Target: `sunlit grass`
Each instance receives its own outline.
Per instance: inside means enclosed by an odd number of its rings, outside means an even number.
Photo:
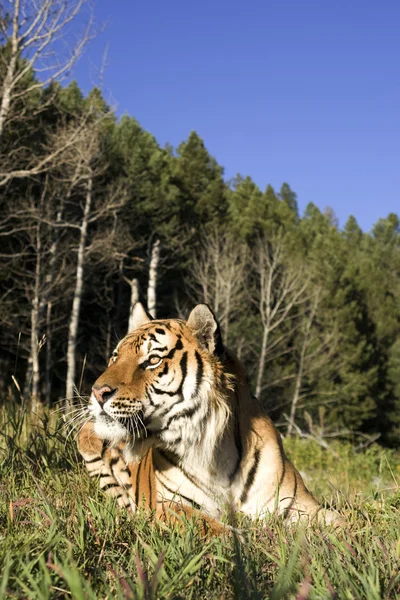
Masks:
[[[45,411],[31,422],[27,409],[10,405],[0,411],[0,598],[75,598],[146,599],[153,598],[216,599],[347,598],[374,599],[400,597],[400,503],[398,459],[395,453],[373,445],[362,453],[355,453],[350,445],[336,442],[329,452],[313,442],[293,438],[285,441],[285,447],[301,472],[306,474],[308,487],[329,503],[333,503],[347,519],[349,525],[339,534],[311,528],[289,527],[280,518],[254,523],[244,519],[240,520],[241,538],[231,535],[201,540],[193,523],[188,523],[184,532],[152,522],[143,513],[129,518],[99,491],[95,481],[89,479],[78,457],[73,436],[66,442],[62,419]]]

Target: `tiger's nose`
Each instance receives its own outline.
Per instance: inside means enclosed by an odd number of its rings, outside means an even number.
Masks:
[[[92,391],[94,394],[96,399],[100,405],[101,406],[103,406],[105,402],[111,398],[117,391],[117,387],[113,389],[108,386],[104,386],[99,389],[92,387]]]

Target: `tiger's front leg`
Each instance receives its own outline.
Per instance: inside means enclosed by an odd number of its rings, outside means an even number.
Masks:
[[[95,433],[93,423],[88,421],[82,428],[78,438],[78,449],[84,460],[90,476],[100,478],[100,488],[109,496],[116,499],[120,506],[130,511],[135,512],[139,506],[150,512],[153,511],[155,518],[171,525],[177,525],[184,528],[183,516],[189,520],[194,519],[201,535],[220,534],[227,531],[226,526],[199,510],[184,505],[179,502],[159,499],[157,492],[151,446],[142,458],[133,462],[127,462],[130,452],[126,452],[125,443],[121,442],[115,447],[111,447]]]
[[[78,449],[84,460],[90,476],[93,477],[99,477],[100,483],[100,487],[108,496],[116,499],[119,506],[123,507],[129,510],[134,510],[135,508],[129,493],[131,487],[130,476],[130,471],[126,463],[124,456],[124,443],[122,442],[115,447],[110,447],[106,441],[100,439],[96,434],[94,430],[94,424],[91,422],[86,422],[81,430],[78,439]]]

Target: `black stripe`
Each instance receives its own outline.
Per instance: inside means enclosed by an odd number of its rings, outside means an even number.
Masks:
[[[151,510],[153,507],[151,504],[151,500],[153,495],[152,493],[153,489],[152,480],[151,473],[152,475],[151,465],[148,469],[148,482],[150,497],[149,499],[150,505]],[[149,454],[150,450],[149,452],[148,450],[148,456]],[[150,459],[150,456],[149,457]]]
[[[99,477],[101,478],[110,477],[112,478],[113,476],[109,473],[101,473]]]
[[[150,405],[154,407],[155,406],[153,401],[151,395],[147,389],[145,391],[145,395],[150,404]]]
[[[239,416],[235,410],[235,428],[234,437],[236,449],[237,449],[239,462],[241,462],[241,461],[243,457],[243,445],[241,435]]]
[[[241,434],[240,421],[239,408],[239,404],[236,391],[235,395],[236,399],[236,404],[235,409],[233,414],[234,422],[234,441],[236,448],[238,457],[237,462],[234,469],[229,478],[231,483],[232,482],[239,470],[243,457],[243,444]]]
[[[166,394],[164,395],[175,396],[178,392],[179,388],[175,391],[174,392],[161,390],[160,388],[156,388],[153,384],[152,387],[152,388],[155,394],[159,395]]]
[[[197,395],[198,392],[202,381],[203,375],[203,361],[198,351],[196,349],[195,354],[195,356],[197,364],[196,381],[196,387],[194,392],[193,395]]]
[[[245,503],[248,497],[248,494],[252,485],[253,484],[258,467],[260,458],[260,451],[256,450],[254,454],[254,461],[252,466],[248,474],[240,500],[243,503]]]
[[[188,408],[177,414],[169,418],[167,425],[159,429],[155,430],[151,430],[153,433],[158,435],[167,431],[170,424],[173,420],[177,420],[181,417],[189,416],[193,416],[194,413],[202,407],[201,403],[192,408]],[[161,419],[165,416],[177,405],[183,402],[184,398],[182,396],[180,401],[175,402],[173,406],[169,407],[157,415],[157,418]],[[201,429],[204,422],[208,420],[210,416],[210,409],[208,406],[207,412],[202,416],[200,420],[196,425],[196,429]],[[168,443],[179,444],[182,440],[181,436],[180,436],[172,440],[168,440]]]
[[[201,485],[199,485],[198,481],[184,470],[181,466],[177,465],[176,466],[184,475],[188,480],[205,494],[209,495],[207,496],[212,496],[212,492],[208,489],[204,489]]]
[[[111,468],[117,463],[119,462],[120,456],[116,456],[118,457],[114,457],[110,460],[109,464]]]
[[[162,371],[162,372],[158,374],[159,377],[163,376],[167,374],[168,374],[169,368],[169,366],[167,362],[166,362]]]
[[[177,393],[181,393],[187,374],[187,366],[188,352],[184,352],[184,353],[180,361],[181,374],[182,376],[181,382],[179,387]]]
[[[139,499],[139,493],[140,479],[139,477],[143,462],[143,459],[139,464],[138,466],[136,478],[135,497],[135,503],[138,508],[139,508],[139,503],[138,505]]]
[[[157,478],[158,480],[165,489],[176,497],[182,498],[183,500],[187,501],[190,505],[199,510],[201,510],[202,507],[198,503],[179,492],[171,489],[166,485],[164,483],[158,476]],[[171,501],[178,503],[176,499]],[[165,501],[169,501],[171,500],[165,499],[163,500]]]
[[[113,482],[115,483],[110,483],[100,487],[102,491],[105,491],[112,488],[119,487],[117,483]]]
[[[153,385],[151,386],[155,394],[160,395],[164,394],[171,397],[176,395],[180,395],[187,375],[187,364],[188,352],[184,352],[184,353],[180,361],[180,365],[182,377],[181,381],[178,387],[175,391],[168,391],[158,388]],[[178,403],[184,399],[182,398]]]
[[[108,445],[106,441],[104,440],[102,445],[101,458],[103,458],[105,453],[108,448]]]
[[[176,351],[176,348],[175,347],[170,350],[170,351],[164,358],[168,359],[172,359]]]
[[[192,417],[195,413],[199,411],[201,407],[200,403],[191,408],[187,408],[180,412],[170,417],[169,418],[164,426],[159,432],[163,432],[169,428],[170,424],[174,421],[184,417]]]
[[[174,485],[174,481],[170,479],[167,475],[165,475],[164,471],[162,471],[158,470],[155,474],[156,479],[160,481],[161,481],[159,476],[158,473],[162,473],[164,479],[170,484]]]
[[[161,455],[164,460],[181,471],[182,474],[194,485],[205,494],[212,497],[212,494],[210,490],[203,487],[189,474],[177,463],[179,462],[174,462],[174,453],[167,450],[161,450],[159,447],[155,450]],[[179,460],[178,456],[176,460]],[[163,469],[158,469],[161,470]]]
[[[155,330],[157,334],[161,335],[165,335],[166,332],[162,329],[160,328],[156,328]]]
[[[175,346],[176,351],[177,350],[181,350],[183,348],[183,344],[181,338],[180,334],[179,336],[178,334],[178,340]]]
[[[96,458],[89,460],[85,460],[86,465],[95,463],[96,462],[100,461],[103,459],[100,457],[96,457]]]
[[[125,490],[128,490],[132,488],[132,484],[128,483],[130,484],[124,484],[123,486]]]

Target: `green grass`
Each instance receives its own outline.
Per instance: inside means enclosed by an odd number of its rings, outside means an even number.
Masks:
[[[149,521],[142,513],[131,518],[122,512],[97,489],[96,482],[89,479],[81,463],[73,440],[65,441],[64,432],[54,418],[43,417],[32,425],[23,410],[11,408],[0,410],[0,598],[153,599],[157,598],[192,599],[208,599],[235,598],[240,600],[269,598],[275,600],[286,598],[309,599],[359,599],[400,598],[400,521],[399,456],[375,445],[357,454],[349,444],[334,443],[330,452],[312,442],[294,438],[284,441],[287,452],[306,478],[307,485],[321,498],[337,507],[347,519],[348,525],[341,534],[313,528],[290,527],[275,517],[257,524],[244,519],[240,524],[243,537],[227,536],[208,540],[199,538],[192,523],[188,523],[185,532]]]

